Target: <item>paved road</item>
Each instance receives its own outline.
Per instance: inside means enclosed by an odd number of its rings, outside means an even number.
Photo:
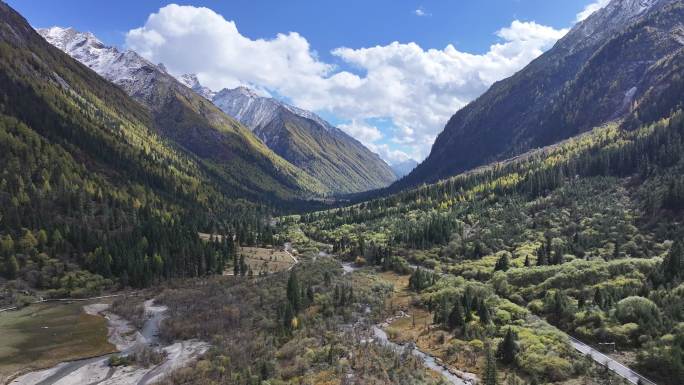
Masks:
[[[634,384],[638,384],[640,379],[642,384],[647,385],[657,385],[655,382],[634,371],[625,365],[604,354],[579,340],[568,335],[568,337],[572,345],[575,349],[583,354],[590,355],[593,360],[601,365],[605,366],[619,376]],[[434,273],[434,270],[420,266],[421,269]],[[409,265],[412,269],[417,269],[418,265]],[[441,272],[440,276],[446,276],[447,274]],[[538,319],[540,317],[534,316]],[[559,328],[558,330],[562,332]]]
[[[640,379],[644,385],[656,385],[656,383],[639,374],[626,366],[606,355],[586,344],[570,336],[569,338],[573,347],[580,352],[586,355],[590,355],[593,360],[598,363],[605,366],[623,378],[634,384],[638,384]]]

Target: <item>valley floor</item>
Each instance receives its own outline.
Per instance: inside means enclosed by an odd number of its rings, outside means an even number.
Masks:
[[[247,378],[239,373],[252,373],[256,376],[281,378],[276,384],[347,384],[351,383],[390,384],[396,383],[437,384],[441,381],[456,385],[481,383],[486,364],[482,351],[482,342],[463,342],[433,323],[434,312],[421,306],[419,298],[410,287],[411,276],[346,262],[341,264],[326,252],[327,247],[312,248],[310,244],[302,244],[298,264],[291,270],[283,270],[261,277],[216,277],[176,281],[158,288],[155,302],[138,297],[128,297],[115,304],[93,303],[86,305],[80,316],[106,321],[109,350],[99,357],[60,363],[47,369],[27,373],[13,380],[11,385],[48,384],[145,384],[160,380],[169,384],[222,382],[230,378],[239,383]],[[580,356],[565,352],[581,363],[584,372],[558,384],[620,384],[619,379]],[[293,276],[297,276],[305,299],[299,314],[288,325],[278,326],[283,313],[282,304],[291,285]],[[133,353],[142,346],[154,346],[163,345],[164,357],[159,362],[143,365],[129,363],[110,367],[111,358]],[[524,380],[518,371],[503,366],[498,372],[501,382],[513,378]],[[543,322],[531,318],[522,324]],[[213,349],[208,351],[209,345],[201,340],[212,341]],[[72,310],[81,308],[82,304],[74,304]],[[112,356],[114,349],[124,354]],[[130,317],[130,321],[112,312]],[[554,328],[544,323],[544,329]]]
[[[169,373],[202,355],[210,346],[206,343],[198,340],[180,341],[169,344],[161,344],[158,336],[167,308],[154,304],[154,299],[150,299],[142,303],[144,320],[139,330],[129,321],[111,311],[111,303],[92,303],[84,306],[80,303],[65,305],[38,305],[43,307],[65,307],[81,318],[91,319],[100,323],[106,322],[106,330],[80,329],[83,325],[75,324],[80,333],[92,339],[104,339],[108,347],[99,354],[92,354],[97,345],[72,345],[71,356],[63,354],[56,354],[56,349],[65,342],[56,342],[51,346],[45,344],[45,340],[38,336],[29,334],[24,337],[27,343],[40,344],[42,348],[50,350],[50,359],[33,359],[23,363],[19,363],[13,367],[24,374],[11,376],[10,385],[43,385],[52,384],[67,385],[90,384],[117,385],[137,384],[141,385],[156,382]],[[158,362],[131,362],[131,364],[115,365],[113,361],[120,357],[132,356],[137,361],[144,354],[153,354],[147,349],[156,349],[159,345],[162,352]],[[62,317],[33,319],[30,325],[57,322],[66,327],[72,324]],[[55,338],[75,338],[72,332],[51,332]],[[67,359],[50,368],[50,362]],[[39,367],[48,367],[42,370],[28,371]],[[49,326],[40,326],[41,329],[49,329]],[[19,322],[24,326],[29,327],[26,322]],[[50,308],[45,311],[54,315]]]

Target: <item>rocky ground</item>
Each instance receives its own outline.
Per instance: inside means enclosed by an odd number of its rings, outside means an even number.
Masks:
[[[184,366],[204,353],[210,347],[207,343],[197,340],[179,341],[167,346],[159,347],[158,335],[161,322],[165,318],[166,307],[155,305],[153,300],[145,301],[145,310],[147,318],[142,329],[138,331],[126,320],[108,311],[109,304],[93,304],[84,306],[84,311],[89,314],[97,314],[107,319],[109,341],[116,346],[122,356],[128,355],[147,347],[157,348],[163,351],[165,356],[161,363],[146,367],[135,365],[109,366],[110,355],[69,362],[64,362],[47,369],[28,373],[17,378],[9,384],[14,385],[45,385],[49,384],[64,385],[96,384],[109,385],[124,385],[133,384],[142,385],[158,381],[165,375],[175,369]]]

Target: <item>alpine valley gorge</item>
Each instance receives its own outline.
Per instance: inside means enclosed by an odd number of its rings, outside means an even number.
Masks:
[[[389,164],[369,146],[315,112],[297,107],[291,100],[245,86],[212,90],[191,73],[173,73],[133,50],[107,45],[92,33],[65,27],[34,28],[22,15],[0,0],[0,384],[46,384],[427,385],[628,385],[683,385],[684,377],[684,0],[612,0],[575,25],[555,44],[511,76],[493,83],[487,90],[451,116],[422,162],[406,159]]]

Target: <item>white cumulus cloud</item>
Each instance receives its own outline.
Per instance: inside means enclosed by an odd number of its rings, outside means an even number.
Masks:
[[[383,136],[381,132],[378,128],[367,123],[362,121],[353,120],[349,123],[343,124],[338,125],[338,127],[361,142],[362,143],[367,146],[381,139]]]
[[[418,7],[414,12],[415,15],[420,17],[429,16],[431,15],[425,11],[422,7]]]
[[[207,8],[171,4],[150,15],[144,26],[127,32],[126,45],[154,62],[163,62],[172,74],[196,73],[201,82],[213,89],[246,85],[271,91],[288,98],[299,107],[316,111],[327,111],[342,120],[352,122],[341,127],[389,161],[406,160],[400,158],[411,157],[419,161],[426,156],[435,138],[452,114],[485,91],[492,83],[513,74],[550,47],[567,32],[532,22],[516,21],[496,32],[499,41],[482,54],[464,53],[451,44],[442,49],[425,49],[415,43],[394,43],[363,48],[339,47],[331,53],[341,60],[343,69],[322,61],[304,37],[294,32],[279,34],[270,39],[250,39],[239,32],[235,23]],[[368,123],[369,119],[391,119],[394,129],[382,132]],[[396,146],[376,143],[381,139]],[[412,151],[398,151],[399,145]]]
[[[144,26],[127,32],[126,45],[148,59],[164,63],[171,72],[178,73],[196,73],[203,84],[214,89],[249,84],[278,89],[294,82],[300,83],[306,79],[325,77],[333,67],[317,60],[306,39],[296,33],[278,34],[275,38],[268,40],[259,39],[253,40],[240,34],[235,23],[226,19],[209,8],[170,4],[149,16]]]
[[[607,6],[610,0],[598,0],[594,2],[587,5],[581,12],[577,14],[575,22],[580,22],[588,18],[592,14],[597,11]]]
[[[415,160],[416,156],[414,155],[410,155],[405,152],[398,149],[390,148],[390,146],[386,144],[382,143],[383,144],[373,144],[369,145],[369,149],[377,154],[389,164],[394,165],[411,159]]]

